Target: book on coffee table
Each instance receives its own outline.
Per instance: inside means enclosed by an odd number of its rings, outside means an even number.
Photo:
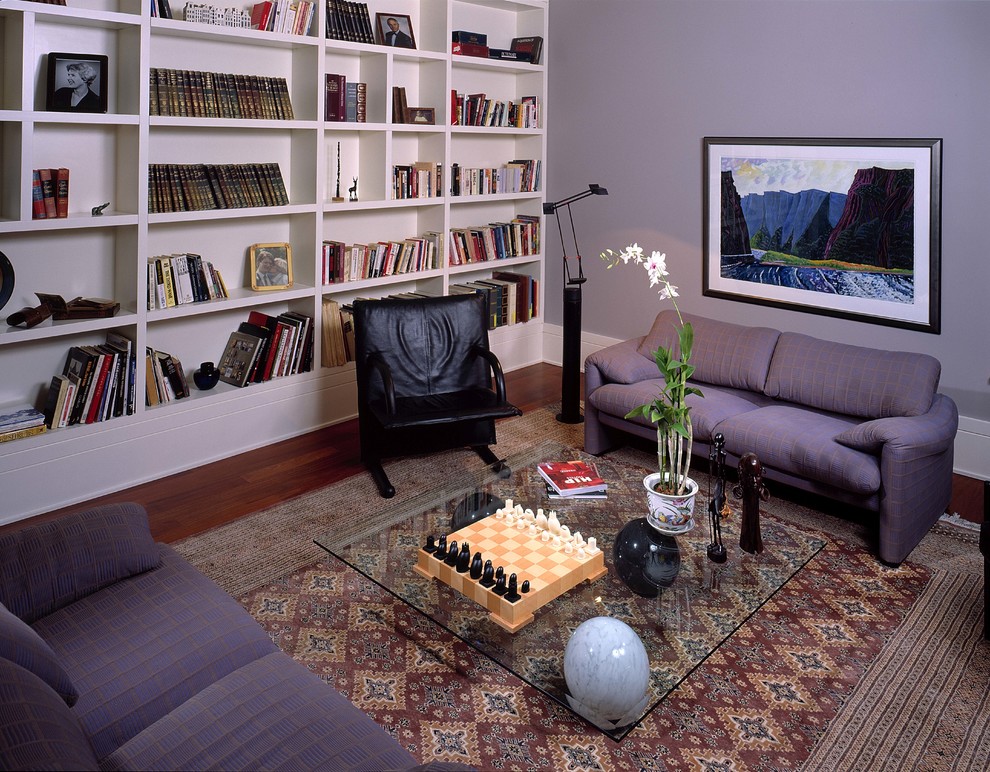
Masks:
[[[599,475],[597,467],[594,463],[577,460],[558,462],[542,462],[537,465],[537,470],[550,487],[561,497],[572,497],[580,494],[601,493],[607,491],[607,484]]]
[[[608,497],[607,490],[598,490],[566,496],[560,495],[548,482],[546,485],[546,493],[548,500],[554,501],[565,500],[606,500]]]

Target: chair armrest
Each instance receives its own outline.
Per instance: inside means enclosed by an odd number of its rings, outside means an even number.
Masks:
[[[366,364],[373,370],[378,372],[382,380],[387,413],[389,415],[395,415],[396,411],[396,403],[394,382],[392,377],[391,370],[387,363],[381,355],[376,353],[369,356]]]
[[[0,601],[14,614],[29,623],[100,589],[128,577],[158,567],[162,553],[151,535],[145,510],[138,504],[129,503],[102,506],[0,535]]]
[[[490,349],[486,349],[476,345],[472,350],[475,355],[480,356],[486,360],[491,368],[495,381],[495,388],[498,401],[503,403],[506,402],[506,390],[504,374],[499,360],[495,354]]]

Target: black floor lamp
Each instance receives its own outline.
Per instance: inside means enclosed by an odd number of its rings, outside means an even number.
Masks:
[[[563,253],[563,331],[561,411],[555,418],[562,423],[580,423],[583,419],[580,410],[580,379],[582,284],[587,280],[583,272],[582,261],[570,206],[574,202],[592,195],[608,195],[607,189],[595,184],[589,184],[588,189],[554,203],[543,203],[543,214],[556,216]],[[566,209],[570,224],[574,253],[569,257],[559,214],[561,209]],[[572,275],[569,263],[570,259],[577,260],[577,275]]]

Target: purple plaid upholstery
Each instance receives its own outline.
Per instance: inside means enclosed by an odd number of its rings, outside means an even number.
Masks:
[[[103,761],[103,769],[177,770],[182,769],[388,770],[409,768],[417,761],[395,742],[384,742],[381,728],[318,677],[287,662],[284,654],[276,653],[250,663],[212,685],[126,743]]]
[[[620,343],[601,350],[589,356],[587,361],[598,367],[609,382],[624,384],[631,384],[658,377],[658,371],[652,355],[643,356],[637,354],[637,348],[643,339],[639,338]]]
[[[64,700],[41,679],[13,662],[0,658],[0,770],[99,770],[98,761],[88,740],[71,708],[67,706]]]
[[[0,659],[6,659],[19,665],[43,680],[65,700],[67,705],[71,707],[78,699],[78,692],[50,646],[25,622],[11,613],[0,603]]]
[[[119,580],[158,566],[159,552],[151,536],[144,510],[136,504],[120,504],[76,514],[0,536],[0,601],[13,613],[28,623]]]
[[[766,381],[767,372],[780,332],[771,328],[749,327],[683,313],[684,322],[690,322],[694,330],[694,342],[691,363],[696,369],[692,379],[698,382],[762,392]],[[667,309],[658,314],[650,331],[638,346],[638,352],[652,361],[654,351],[661,347],[673,347],[679,352],[677,331],[679,324],[677,312]]]
[[[826,341],[795,333],[782,333],[770,366],[765,392],[770,397],[833,412],[869,418],[922,415],[929,410],[939,382],[940,364],[934,357],[916,353],[886,351]]]

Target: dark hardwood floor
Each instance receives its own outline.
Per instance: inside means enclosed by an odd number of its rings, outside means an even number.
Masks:
[[[141,503],[148,511],[152,532],[156,539],[169,542],[218,526],[282,501],[365,471],[359,460],[357,422],[351,420],[206,465],[46,514],[39,519],[49,519],[97,504],[130,501]],[[560,368],[549,364],[538,364],[506,374],[509,397],[524,413],[560,400]],[[951,510],[974,522],[983,522],[983,484],[979,481],[956,475],[954,481]],[[1,530],[18,526],[12,523]]]

